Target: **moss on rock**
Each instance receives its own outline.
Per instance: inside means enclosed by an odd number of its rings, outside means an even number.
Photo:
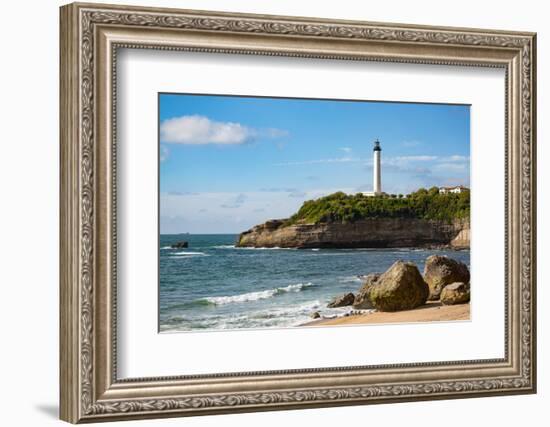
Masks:
[[[384,273],[381,275],[369,292],[369,298],[375,308],[381,311],[395,311],[412,309],[425,304],[429,294],[429,289],[427,284],[422,277],[416,265],[410,262],[397,261]]]

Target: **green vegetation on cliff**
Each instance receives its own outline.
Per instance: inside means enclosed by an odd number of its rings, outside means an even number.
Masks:
[[[470,190],[457,194],[440,194],[437,186],[427,190],[422,188],[415,192],[407,195],[384,195],[373,197],[366,196],[360,193],[353,195],[348,195],[342,192],[338,192],[318,199],[304,202],[299,211],[286,221],[285,225],[304,223],[312,224],[331,222],[340,222],[347,223],[369,218],[414,218],[423,219],[446,220],[469,218],[470,212]]]

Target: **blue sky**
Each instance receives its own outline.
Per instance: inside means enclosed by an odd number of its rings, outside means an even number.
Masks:
[[[287,217],[296,211],[304,201],[338,191],[352,193],[372,190],[372,142],[378,138],[382,148],[382,190],[389,193],[408,193],[422,187],[450,185],[469,185],[470,163],[470,106],[454,105],[243,97],[172,94],[159,94],[160,166],[160,219],[161,233],[237,233],[268,219]]]

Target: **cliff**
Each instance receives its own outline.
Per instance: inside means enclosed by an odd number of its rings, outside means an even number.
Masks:
[[[444,220],[433,220],[413,218],[368,218],[348,223],[340,222],[330,222],[311,224],[288,224],[288,220],[271,220],[256,226],[249,230],[241,233],[236,244],[240,247],[270,247],[293,248],[380,248],[446,246],[454,248],[469,248],[470,238],[470,229],[469,220],[464,219]]]

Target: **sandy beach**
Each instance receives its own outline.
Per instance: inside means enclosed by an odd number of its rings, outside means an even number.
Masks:
[[[443,305],[438,301],[435,302],[429,302],[422,306],[412,310],[407,310],[395,312],[373,312],[329,319],[318,319],[304,324],[303,326],[323,326],[346,325],[373,324],[399,323],[420,322],[445,321],[470,320],[470,304],[447,305]]]

